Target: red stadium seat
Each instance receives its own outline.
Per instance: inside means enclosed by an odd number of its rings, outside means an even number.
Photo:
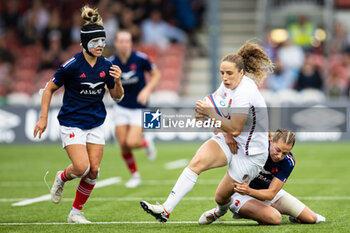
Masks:
[[[0,96],[4,97],[5,96],[7,95],[7,88],[5,84],[0,84]]]
[[[167,48],[164,52],[168,55],[183,56],[185,51],[185,46],[181,44],[172,44],[167,47]]]
[[[350,1],[348,0],[336,0],[335,3],[336,7],[339,8],[350,8]]]
[[[33,69],[18,69],[14,74],[14,80],[15,82],[20,81],[29,81],[33,83],[35,83],[34,82],[36,78],[36,71]]]
[[[15,82],[14,86],[13,87],[13,92],[18,93],[24,93],[30,95],[32,94],[33,88],[33,82],[21,80],[22,81],[19,81]]]
[[[42,47],[38,45],[27,45],[29,46],[25,46],[21,48],[21,55],[24,56],[36,57],[40,57],[41,51],[42,51]]]
[[[75,43],[74,43],[70,45],[67,50],[67,54],[68,58],[66,59],[68,59],[77,53],[82,51],[82,46],[79,45],[81,44]]]
[[[39,57],[33,56],[22,56],[16,60],[16,65],[18,69],[37,69],[39,66],[40,62]]]
[[[183,66],[183,58],[182,56],[170,55],[164,55],[162,59],[162,67],[167,68],[171,67],[174,68],[181,70],[182,70]]]
[[[139,46],[134,48],[136,50],[145,53],[149,58],[152,63],[157,63],[158,59],[160,55],[160,53],[156,45],[144,44],[143,44]]]

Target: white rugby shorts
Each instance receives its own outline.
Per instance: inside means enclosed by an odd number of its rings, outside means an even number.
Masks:
[[[228,172],[231,178],[237,182],[241,183],[245,182],[249,183],[253,179],[256,177],[263,167],[268,157],[268,153],[267,151],[263,153],[254,155],[248,155],[250,156],[245,155],[244,150],[239,147],[237,154],[232,154],[227,144],[226,143],[224,135],[221,133],[213,136],[212,139],[217,142],[225,154],[228,162],[229,167],[228,168]]]
[[[104,124],[102,124],[102,125],[91,129],[85,130],[76,127],[72,127],[60,126],[60,134],[63,148],[64,148],[69,145],[76,144],[81,144],[86,145],[86,143],[98,144],[105,145]]]
[[[232,196],[233,205],[230,206],[230,209],[233,213],[238,214],[241,208],[247,201],[252,200],[256,200],[263,203],[264,204],[270,206],[278,200],[284,195],[287,193],[287,192],[282,189],[281,189],[271,201],[261,201],[255,198],[248,195],[242,195],[238,193],[234,193]]]
[[[114,104],[113,111],[113,115],[115,126],[124,125],[129,125],[138,126],[142,127],[142,109],[139,108],[133,109],[126,108],[117,104]]]

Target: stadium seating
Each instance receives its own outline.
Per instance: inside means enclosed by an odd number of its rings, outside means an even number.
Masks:
[[[153,45],[144,44],[134,48],[139,51],[143,52],[149,56],[151,61],[155,63],[160,71],[161,75],[161,79],[159,83],[156,87],[154,91],[154,95],[159,92],[163,95],[167,93],[172,93],[171,96],[177,96],[177,97],[173,99],[178,99],[179,90],[183,73],[183,69],[185,49],[184,45],[176,44],[172,44],[164,49],[160,49]]]

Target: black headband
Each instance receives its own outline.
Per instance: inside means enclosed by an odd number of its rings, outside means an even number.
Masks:
[[[88,42],[93,39],[96,38],[102,37],[106,37],[106,34],[103,26],[95,24],[88,24],[86,25],[82,26],[80,35],[81,37],[81,42],[83,47],[89,55],[93,56],[89,50],[88,47]]]

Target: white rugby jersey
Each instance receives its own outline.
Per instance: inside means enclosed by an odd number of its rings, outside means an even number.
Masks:
[[[261,94],[260,93],[256,84],[253,80],[244,75],[239,85],[233,90],[226,88],[222,82],[220,86],[216,92],[216,94],[225,99],[230,106],[229,111],[231,115],[235,113],[244,113],[248,114],[244,127],[240,135],[234,138],[238,145],[239,150],[243,150],[246,155],[253,155],[263,153],[268,151],[268,117],[266,104]]]

